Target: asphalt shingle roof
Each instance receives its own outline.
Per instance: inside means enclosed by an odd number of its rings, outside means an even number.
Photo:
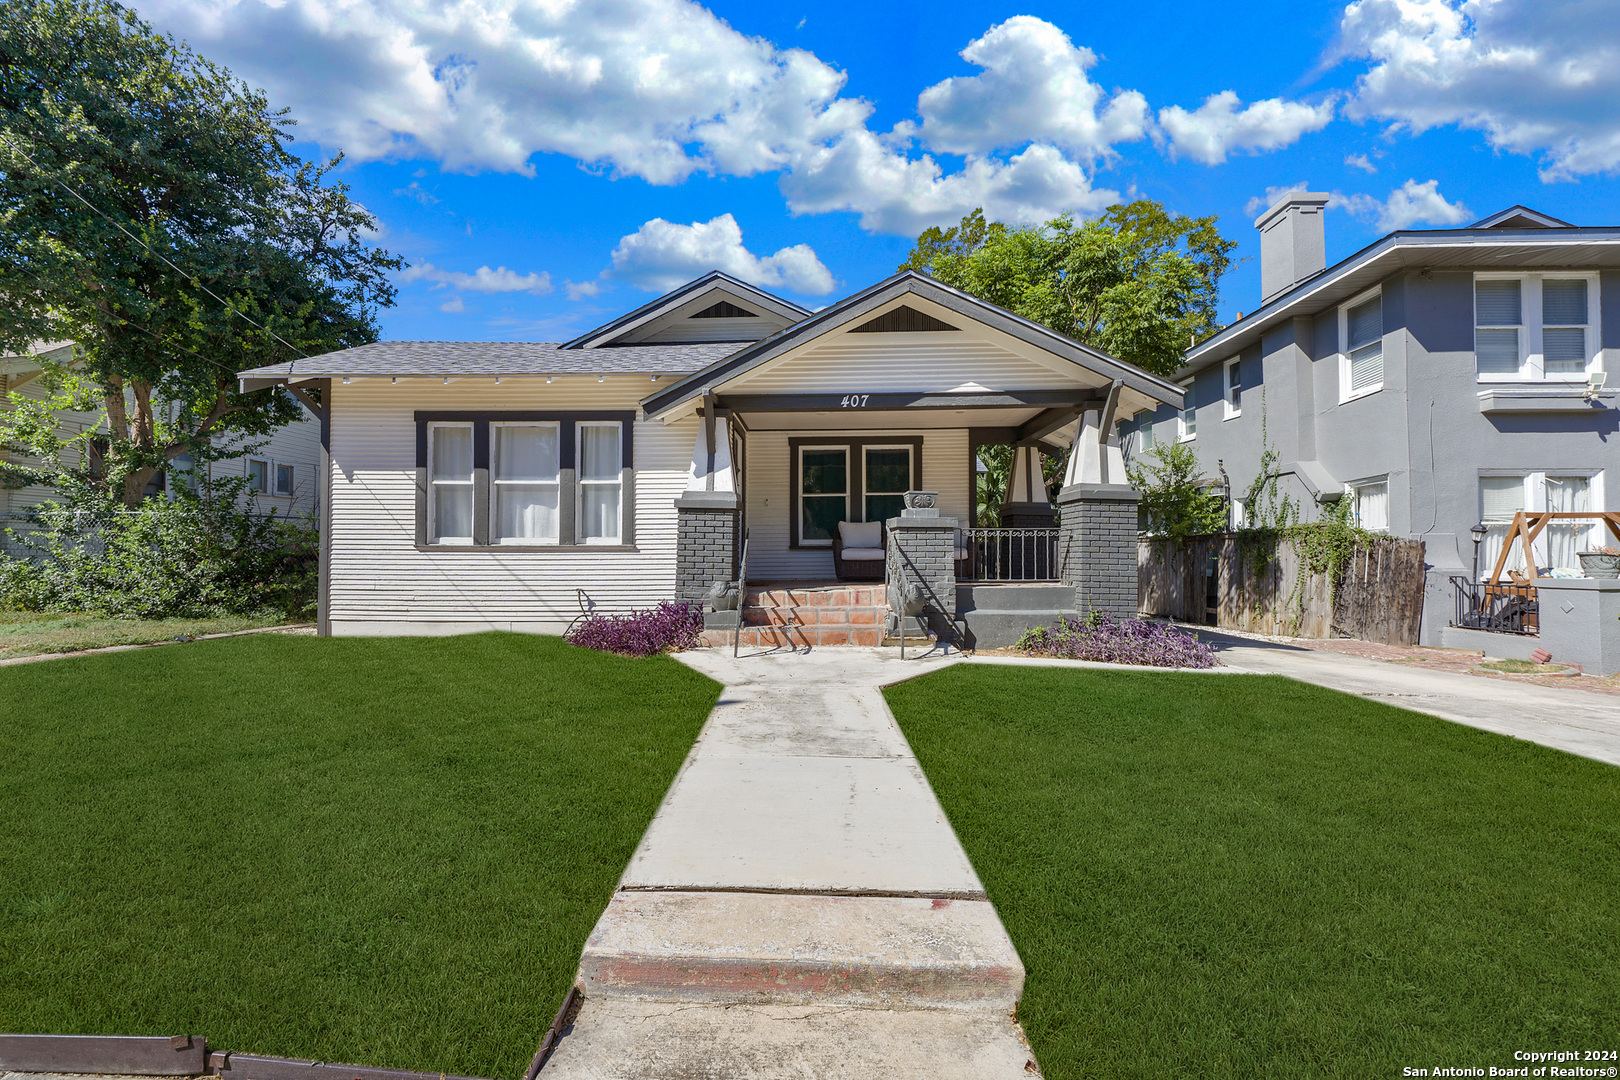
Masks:
[[[748,342],[656,344],[587,349],[561,349],[557,343],[422,341],[386,341],[240,372],[243,378],[406,376],[469,376],[575,374],[688,374],[753,344]]]

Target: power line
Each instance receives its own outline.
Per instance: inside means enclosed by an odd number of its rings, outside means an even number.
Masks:
[[[252,319],[203,284],[193,275],[189,274],[127,229],[120,223],[66,184],[57,176],[42,166],[27,152],[13,145],[13,149],[20,154],[41,174],[78,200],[175,272],[252,326],[267,334],[285,347],[299,358],[310,359],[307,355],[273,331]],[[289,375],[294,361],[289,361]]]

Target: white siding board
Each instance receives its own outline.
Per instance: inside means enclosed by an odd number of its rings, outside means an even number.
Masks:
[[[1073,377],[1026,359],[993,343],[946,332],[921,333],[843,334],[834,340],[785,357],[728,383],[724,392],[745,393],[948,392],[970,384],[996,390],[1035,389],[1070,389],[1087,384],[1086,373],[1077,368]]]
[[[770,431],[750,433],[746,444],[746,482],[747,526],[750,536],[748,575],[751,580],[831,579],[834,573],[830,549],[792,550],[791,545],[791,466],[788,441],[802,433]],[[846,433],[864,439],[919,436],[923,439],[922,466],[924,490],[939,490],[941,515],[957,517],[963,528],[971,524],[971,502],[968,486],[968,432],[964,429],[916,429]],[[803,437],[832,438],[844,433],[821,430],[802,432]]]
[[[471,629],[496,624],[559,628],[579,614],[576,589],[583,588],[601,611],[620,612],[674,597],[675,497],[684,489],[697,421],[673,425],[638,420],[633,427],[635,474],[634,509],[635,551],[494,552],[415,548],[415,410],[634,409],[643,382],[625,378],[599,384],[593,379],[561,379],[549,387],[542,380],[472,381],[450,385],[365,383],[334,387],[332,434],[332,539],[329,610],[335,633],[366,633],[366,624],[406,624],[405,629],[443,624]]]

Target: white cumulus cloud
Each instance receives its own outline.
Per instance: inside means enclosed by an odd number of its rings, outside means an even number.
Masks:
[[[1151,122],[1146,98],[1135,90],[1122,91],[1111,98],[1087,74],[1099,59],[1091,49],[1076,46],[1059,27],[1033,16],[1016,16],[994,26],[960,52],[961,58],[983,69],[980,74],[945,79],[923,91],[917,103],[921,124],[902,124],[897,131],[916,135],[935,151],[974,155],[1036,143],[1055,145],[1086,162],[1110,155],[1115,144],[1143,139]]]
[[[1334,119],[1338,99],[1330,98],[1315,105],[1275,98],[1255,102],[1244,108],[1236,92],[1228,90],[1209,96],[1197,110],[1189,111],[1177,105],[1159,110],[1158,118],[1172,157],[1185,157],[1209,165],[1221,164],[1234,151],[1262,152],[1276,150],[1291,145],[1305,134],[1320,130]]]
[[[1620,4],[1590,0],[1356,0],[1344,8],[1336,56],[1363,58],[1369,62],[1345,111],[1354,119],[1377,119],[1416,133],[1447,124],[1482,131],[1493,148],[1541,158],[1544,182],[1620,170]]]
[[[428,281],[436,288],[448,287],[461,291],[492,293],[527,293],[543,295],[552,291],[553,286],[548,272],[531,272],[523,275],[502,265],[493,269],[486,265],[471,273],[445,270],[428,261],[408,268],[399,275],[399,282],[408,284],[418,281]]]
[[[1438,180],[1432,179],[1421,183],[1410,179],[1381,200],[1366,193],[1347,194],[1337,191],[1331,192],[1326,209],[1346,211],[1352,215],[1372,222],[1381,233],[1409,228],[1414,225],[1456,226],[1467,222],[1474,215],[1460,202],[1450,202],[1438,191]],[[1273,206],[1286,195],[1310,190],[1308,183],[1299,183],[1267,188],[1264,194],[1251,198],[1245,205],[1245,212],[1254,217]]]
[[[612,254],[612,266],[607,274],[648,291],[666,292],[705,273],[717,270],[765,288],[782,288],[805,295],[824,295],[834,289],[834,278],[808,244],[791,245],[766,256],[757,256],[744,246],[741,227],[729,212],[707,221],[681,225],[655,217],[635,232],[622,238]]]

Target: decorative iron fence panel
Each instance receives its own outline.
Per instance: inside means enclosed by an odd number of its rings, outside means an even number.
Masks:
[[[1491,632],[1534,636],[1539,634],[1539,603],[1535,586],[1508,582],[1492,583],[1471,580],[1467,577],[1454,575],[1449,578],[1455,593],[1456,609],[1452,626]]]
[[[1060,530],[1052,528],[1005,529],[1001,528],[972,528],[962,530],[967,566],[963,567],[958,559],[958,579],[980,582],[1038,582],[1059,580],[1058,539]]]

